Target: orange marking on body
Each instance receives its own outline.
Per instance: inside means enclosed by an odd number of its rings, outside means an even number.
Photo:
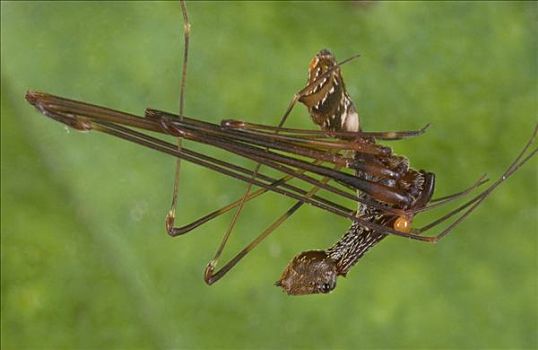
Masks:
[[[396,231],[399,231],[404,233],[408,233],[412,230],[411,229],[412,220],[404,216],[401,216],[394,222],[393,227]]]

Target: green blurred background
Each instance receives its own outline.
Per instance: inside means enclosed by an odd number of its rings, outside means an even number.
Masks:
[[[163,220],[169,206],[175,161],[170,157],[96,133],[78,134],[41,116],[23,100],[26,89],[35,89],[141,114],[146,106],[177,112],[181,20],[178,3],[1,2],[2,161],[2,349],[65,348],[536,348],[538,303],[537,160],[533,159],[451,235],[435,246],[398,238],[387,239],[364,258],[329,296],[288,297],[273,285],[289,259],[302,250],[329,247],[346,229],[349,223],[314,208],[303,208],[221,281],[210,288],[202,280],[203,269],[215,250],[229,215],[176,240],[165,235]],[[185,113],[214,122],[228,117],[275,125],[294,92],[304,86],[308,61],[320,48],[329,47],[340,60],[360,51],[362,58],[342,68],[349,92],[358,104],[365,130],[410,129],[432,124],[425,136],[392,144],[397,152],[408,155],[415,166],[437,173],[437,195],[447,194],[468,185],[486,170],[491,177],[499,175],[529,137],[537,116],[537,3],[411,3],[253,3],[199,2],[188,4],[192,23],[192,42]],[[243,185],[187,163],[184,167],[180,221],[185,222],[235,199],[245,189]],[[249,205],[237,228],[227,256],[244,244],[293,202],[275,195],[270,195]],[[293,114],[289,126],[313,128],[302,105]]]

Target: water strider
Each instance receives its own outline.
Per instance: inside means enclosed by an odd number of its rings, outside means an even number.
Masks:
[[[169,234],[176,236],[186,233],[217,216],[236,208],[236,214],[205,273],[205,281],[211,285],[223,276],[279,225],[305,203],[315,206],[351,220],[351,227],[337,243],[325,250],[303,252],[292,260],[277,283],[289,294],[325,293],[335,288],[337,276],[344,276],[366,251],[388,235],[392,234],[428,242],[436,242],[447,234],[479,205],[494,189],[534,155],[537,150],[531,148],[536,135],[536,129],[522,151],[501,177],[462,205],[429,224],[419,228],[412,228],[413,217],[417,214],[466,195],[484,183],[483,177],[465,191],[446,197],[432,200],[435,184],[432,172],[412,170],[406,158],[393,154],[390,148],[376,144],[378,139],[395,140],[419,135],[425,131],[363,133],[357,109],[346,91],[339,65],[328,50],[321,50],[310,63],[307,86],[296,94],[278,126],[272,127],[228,120],[218,125],[188,118],[183,114],[183,110],[190,26],[185,5],[181,2],[184,18],[185,47],[181,83],[179,116],[155,110],[147,110],[143,118],[110,109],[29,90],[26,97],[40,112],[77,130],[85,131],[96,130],[136,143],[215,170],[259,187],[255,192],[249,187],[241,198],[225,207],[210,213],[190,224],[179,227],[174,227],[175,209],[179,179],[174,187],[173,203],[166,221]],[[246,202],[261,195],[267,191],[273,191],[298,200],[295,204],[219,270],[215,271],[218,259],[225,246],[241,209]],[[208,144],[263,164],[252,170],[187,149],[180,143],[170,143],[149,135],[147,131],[160,133]],[[282,126],[297,101],[306,106],[313,121],[321,127],[320,131],[287,129]],[[317,194],[319,190],[328,191],[358,203],[358,209],[345,207]],[[433,236],[425,236],[421,234],[450,219],[449,225]],[[310,191],[290,184],[292,177],[314,186]],[[266,166],[283,172],[282,177],[275,178],[263,173]]]

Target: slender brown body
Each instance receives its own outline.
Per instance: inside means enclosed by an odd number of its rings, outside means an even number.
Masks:
[[[327,250],[306,251],[295,257],[286,268],[277,284],[283,288],[285,292],[291,295],[298,295],[329,292],[335,288],[337,276],[345,276],[354,264],[372,247],[386,237],[386,233],[369,228],[354,221],[343,237]],[[359,198],[402,210],[423,208],[431,199],[434,191],[434,174],[423,171],[417,171],[409,167],[407,158],[392,154],[375,155],[355,152],[350,168],[355,169],[357,178],[386,187],[387,191],[372,192],[358,192]],[[360,131],[359,117],[355,106],[346,91],[340,69],[336,69],[325,79],[308,91],[308,94],[299,100],[305,104],[314,122],[324,130],[337,131]],[[392,227],[401,218],[382,209],[373,207],[359,202],[357,216],[363,220],[387,227]],[[312,83],[319,76],[337,64],[335,58],[328,50],[323,49],[313,58],[309,67],[308,83]],[[406,201],[396,201],[384,194],[403,193]],[[364,139],[366,143],[375,144],[375,138]],[[412,217],[402,218],[410,224]],[[365,166],[370,171],[365,171]]]

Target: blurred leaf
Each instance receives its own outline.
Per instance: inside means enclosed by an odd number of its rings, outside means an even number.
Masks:
[[[2,349],[69,348],[538,348],[537,179],[536,159],[521,170],[448,238],[434,247],[396,238],[387,239],[362,260],[330,296],[288,298],[272,285],[289,259],[302,250],[326,247],[336,241],[349,223],[308,207],[286,223],[222,281],[209,289],[202,281],[202,270],[214,251],[230,217],[215,221],[190,235],[172,240],[165,234],[163,220],[169,204],[173,180],[174,159],[102,135],[71,132],[39,115],[23,99],[26,89],[37,89],[138,114],[148,107],[177,111],[181,41],[181,16],[176,2],[1,2],[2,113]],[[426,136],[390,145],[410,158],[415,166],[436,172],[439,196],[461,189],[487,170],[491,178],[500,174],[518,152],[537,120],[537,4],[518,2],[295,2],[189,2],[192,31],[186,107],[187,114],[214,122],[230,117],[274,125],[295,92],[305,84],[307,62],[320,49],[327,46],[341,59],[360,51],[362,58],[343,67],[347,87],[359,106],[363,125],[367,130],[410,129],[433,123]],[[181,219],[184,223],[234,199],[244,191],[243,185],[188,164],[182,168]],[[248,206],[231,243],[229,257],[292,202],[271,194]],[[289,126],[313,127],[302,106],[294,111]]]

